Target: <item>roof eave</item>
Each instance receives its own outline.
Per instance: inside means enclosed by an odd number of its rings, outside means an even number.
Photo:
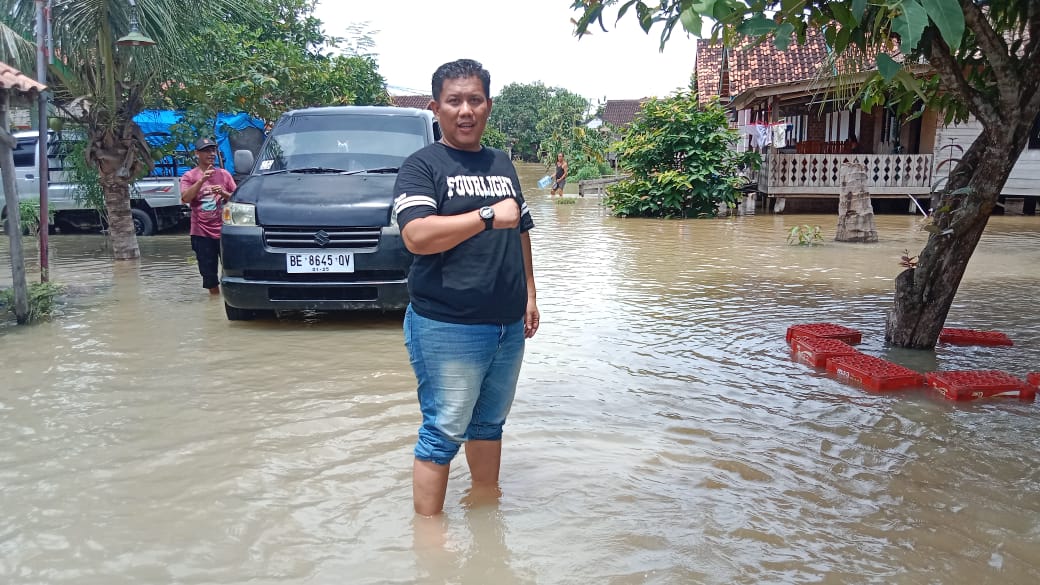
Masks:
[[[775,96],[794,97],[812,95],[844,85],[859,85],[865,82],[876,70],[871,69],[842,78],[832,76],[819,78],[801,80],[792,82],[758,86],[745,90],[733,98],[729,105],[736,110],[746,109],[760,100]],[[928,65],[915,64],[911,68],[911,73],[915,76],[920,76],[931,70]]]

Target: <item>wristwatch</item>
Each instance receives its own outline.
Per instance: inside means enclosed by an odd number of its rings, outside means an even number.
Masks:
[[[492,230],[494,226],[494,220],[495,214],[493,208],[488,206],[484,206],[479,209],[479,217],[484,220],[485,226],[485,231]]]

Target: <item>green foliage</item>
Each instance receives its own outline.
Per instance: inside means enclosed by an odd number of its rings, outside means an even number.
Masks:
[[[103,219],[107,220],[105,207],[104,194],[100,184],[100,176],[96,167],[88,162],[85,155],[86,142],[82,141],[60,142],[67,150],[64,154],[64,168],[73,187],[72,195],[76,201],[90,208],[97,210]]]
[[[177,109],[196,109],[199,116],[211,118],[219,111],[245,111],[266,120],[273,120],[288,109],[320,105],[356,105],[389,104],[390,99],[374,56],[360,52],[372,44],[366,31],[356,25],[347,31],[354,37],[347,39],[324,34],[320,20],[313,16],[315,0],[254,0],[258,23],[209,18],[194,35],[195,43],[181,59],[164,96],[165,106]]]
[[[481,141],[484,146],[505,150],[508,146],[508,137],[500,130],[488,124],[486,127]]]
[[[806,224],[792,227],[787,236],[787,243],[790,245],[796,245],[809,246],[822,245],[823,239],[820,226],[816,225],[812,226]]]
[[[537,160],[538,147],[544,137],[536,130],[539,119],[539,109],[548,102],[550,89],[540,82],[533,84],[524,84],[512,83],[505,86],[499,94],[493,98],[493,105],[489,126],[496,128],[506,135],[511,143],[514,156],[527,161]]]
[[[629,177],[610,187],[604,203],[618,216],[689,217],[715,216],[720,204],[732,206],[737,203],[740,188],[745,182],[740,173],[741,167],[747,165],[757,167],[759,159],[756,153],[739,153],[732,149],[739,136],[729,127],[726,111],[715,101],[702,108],[693,93],[683,90],[666,99],[651,99],[644,103],[640,114],[627,130],[617,148],[622,169]]]
[[[65,293],[65,286],[51,282],[41,282],[39,283],[29,283],[28,288],[28,304],[29,308],[28,321],[31,322],[50,318],[55,312],[59,303],[59,298]],[[10,312],[14,313],[14,289],[9,289],[0,290],[0,306]]]
[[[494,97],[492,112],[489,125],[502,131],[508,138],[512,146],[514,156],[526,161],[537,161],[553,148],[552,141],[560,142],[568,138],[572,130],[585,122],[590,106],[587,100],[562,88],[546,86],[540,82],[532,84],[513,83],[504,87],[498,96]],[[551,156],[555,159],[555,151]]]
[[[499,95],[494,98],[492,114],[488,129],[499,131],[506,137],[507,144],[511,144],[514,157],[527,161],[539,160],[549,168],[554,168],[557,153],[563,152],[568,163],[570,181],[601,176],[611,171],[603,156],[610,146],[609,135],[604,131],[587,129],[584,125],[592,108],[588,100],[563,88],[547,87],[541,83],[527,84],[514,83],[506,86]]]
[[[18,206],[19,208],[19,218],[20,226],[31,235],[35,235],[39,233],[40,221],[40,203],[30,200],[19,200]]]
[[[19,222],[23,233],[35,236],[39,234],[40,228],[40,205],[38,200],[24,200],[19,200],[18,206],[19,208]],[[52,223],[55,215],[55,210],[49,209],[49,221]]]

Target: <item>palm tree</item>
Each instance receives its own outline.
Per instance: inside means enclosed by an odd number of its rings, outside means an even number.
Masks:
[[[137,178],[149,172],[153,165],[150,148],[133,119],[162,91],[162,82],[169,79],[179,59],[189,54],[194,30],[213,19],[250,20],[255,0],[135,0],[94,0],[51,0],[51,30],[54,58],[48,72],[48,84],[54,93],[53,102],[84,127],[87,139],[86,158],[99,170],[114,257],[118,260],[138,258],[140,254],[130,210],[130,185]],[[11,35],[33,30],[36,8],[33,0],[13,0],[9,13],[0,15],[0,57],[25,66],[24,60],[11,47],[18,47]],[[155,46],[120,46],[116,41],[131,31],[132,15],[139,23],[140,31],[155,41]]]

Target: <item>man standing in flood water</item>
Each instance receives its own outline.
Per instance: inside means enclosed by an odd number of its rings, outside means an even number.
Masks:
[[[237,187],[233,178],[227,171],[217,166],[218,146],[212,139],[203,137],[197,141],[195,147],[198,165],[183,175],[180,180],[181,200],[190,206],[190,235],[192,248],[196,255],[199,272],[203,280],[202,286],[215,295],[220,293],[218,272],[220,255],[220,241],[222,226],[222,208]]]
[[[395,187],[395,209],[405,246],[416,255],[408,278],[410,301],[404,320],[405,342],[417,380],[422,422],[414,451],[413,500],[417,514],[436,515],[443,510],[450,464],[464,442],[474,488],[497,490],[500,466],[502,430],[513,401],[526,341],[536,333],[539,323],[529,232],[534,226],[520,188],[517,172],[505,152],[480,145],[491,110],[490,74],[476,61],[464,59],[441,65],[432,77],[432,108],[444,134],[440,141],[417,151],[402,164]]]

